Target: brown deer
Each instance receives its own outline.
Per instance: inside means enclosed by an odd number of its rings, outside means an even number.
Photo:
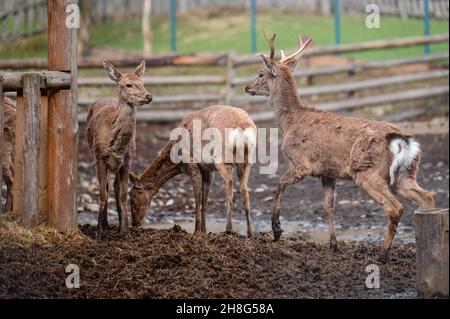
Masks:
[[[416,175],[419,165],[420,151],[419,144],[409,135],[404,133],[397,127],[385,122],[367,120],[343,116],[304,105],[298,96],[295,82],[292,73],[298,64],[302,52],[309,43],[310,39],[304,44],[300,38],[300,49],[287,57],[283,52],[280,61],[273,61],[275,33],[268,41],[271,52],[269,56],[261,54],[264,68],[253,82],[246,87],[246,92],[253,95],[263,95],[270,96],[270,103],[283,136],[281,149],[291,165],[279,180],[274,203],[272,219],[272,227],[275,240],[280,238],[282,231],[279,219],[282,194],[287,186],[298,182],[308,175],[321,178],[325,191],[324,207],[327,212],[331,247],[337,249],[333,218],[336,179],[352,179],[367,192],[367,194],[383,207],[388,217],[388,229],[380,255],[380,261],[387,261],[389,251],[400,219],[403,213],[403,206],[395,195],[399,195],[425,208],[431,208],[435,206],[433,194],[422,189],[416,182]]]
[[[87,119],[87,137],[90,148],[96,160],[96,166],[100,189],[100,208],[97,229],[97,238],[100,239],[102,235],[108,228],[107,213],[110,172],[115,173],[114,190],[119,218],[119,232],[126,235],[128,230],[127,195],[130,164],[135,151],[136,107],[152,102],[152,97],[146,89],[141,78],[145,70],[145,64],[143,60],[133,73],[122,74],[108,61],[104,60],[103,66],[112,80],[116,82],[119,88],[119,98],[105,98],[97,100],[90,108]]]
[[[251,238],[252,232],[250,218],[250,201],[248,191],[248,182],[251,166],[251,158],[256,146],[256,126],[244,110],[225,105],[214,105],[189,114],[183,119],[178,128],[183,129],[189,134],[189,148],[188,161],[173,161],[173,155],[179,140],[172,140],[158,153],[157,157],[147,168],[141,176],[137,177],[131,174],[130,179],[133,185],[130,191],[130,201],[133,227],[139,226],[150,204],[151,199],[165,183],[173,177],[182,173],[187,174],[192,182],[196,206],[195,225],[195,232],[206,232],[205,214],[207,206],[209,192],[213,177],[214,171],[218,171],[225,183],[225,193],[227,201],[227,216],[226,233],[232,232],[233,177],[233,168],[236,169],[240,184],[240,190],[247,223],[247,236]],[[217,157],[214,161],[208,161],[203,158],[194,162],[193,137],[195,129],[195,121],[201,124],[201,131],[203,135],[208,128],[217,129],[220,133],[221,145],[223,146],[222,155],[228,150],[233,157],[228,162],[224,156]],[[239,149],[235,139],[238,133],[242,132],[242,148]],[[237,158],[239,150],[243,152],[242,161]],[[205,150],[206,144],[202,139],[200,149]],[[228,145],[225,140],[229,141]]]
[[[11,211],[13,203],[12,192],[12,186],[14,179],[14,153],[15,131],[15,120],[16,112],[15,103],[11,99],[4,97],[4,122],[2,150],[3,157],[2,158],[2,177],[5,182],[7,189],[5,206],[3,212]]]

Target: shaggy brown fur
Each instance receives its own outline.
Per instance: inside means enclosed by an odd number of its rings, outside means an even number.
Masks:
[[[97,235],[100,239],[103,231],[107,231],[108,225],[107,217],[108,195],[109,186],[108,181],[110,172],[115,173],[114,190],[119,218],[119,232],[125,235],[128,231],[127,197],[129,169],[131,161],[135,151],[136,107],[151,102],[152,98],[145,88],[141,79],[145,69],[144,61],[138,66],[134,73],[122,74],[108,61],[104,61],[104,67],[111,79],[119,85],[119,98],[106,98],[96,101],[90,108],[87,119],[87,135],[89,146],[96,160],[97,171],[100,187],[100,209],[97,230]]]
[[[181,173],[187,174],[191,179],[193,186],[196,208],[195,231],[206,232],[205,215],[210,187],[213,179],[213,172],[217,171],[225,182],[225,192],[227,199],[227,220],[226,231],[231,233],[232,229],[233,182],[232,169],[236,168],[240,184],[240,190],[247,221],[247,234],[250,238],[252,232],[250,218],[250,202],[248,192],[248,182],[251,166],[249,158],[254,150],[255,145],[250,141],[246,140],[244,145],[246,154],[243,163],[236,163],[236,150],[234,144],[233,155],[234,160],[230,163],[223,162],[209,163],[202,162],[198,163],[173,163],[170,154],[173,147],[178,141],[170,141],[158,154],[157,158],[148,167],[140,177],[130,175],[133,186],[130,192],[130,200],[133,226],[138,226],[145,215],[152,198],[169,179]],[[200,120],[202,132],[209,128],[216,128],[221,131],[224,145],[229,136],[225,131],[226,128],[239,128],[243,130],[250,128],[256,140],[256,126],[244,110],[225,105],[215,105],[187,115],[180,124],[178,128],[184,128],[189,132],[191,145],[189,157],[192,161],[193,155],[192,141],[193,135],[193,120]],[[202,149],[207,142],[202,140]],[[223,155],[226,150],[224,146]]]
[[[5,182],[7,189],[6,199],[5,206],[3,210],[4,212],[12,210],[13,201],[12,194],[12,186],[14,179],[14,154],[15,132],[15,123],[16,109],[14,101],[10,99],[5,97],[4,100],[4,124],[2,150],[3,157],[2,160],[2,177]]]
[[[394,194],[400,195],[425,208],[434,207],[433,195],[419,187],[416,182],[416,175],[420,154],[416,154],[411,163],[406,163],[396,171],[394,181],[390,180],[390,167],[394,159],[390,148],[393,139],[400,138],[408,143],[415,143],[409,135],[403,133],[399,128],[388,123],[348,117],[320,110],[306,106],[300,101],[292,74],[300,58],[301,49],[297,54],[284,59],[282,63],[274,61],[269,56],[261,55],[265,68],[251,84],[246,87],[246,92],[255,95],[270,95],[270,102],[283,135],[282,151],[292,165],[280,179],[275,198],[272,219],[272,226],[275,239],[278,240],[282,232],[279,219],[282,194],[287,186],[298,182],[307,176],[321,177],[325,191],[324,207],[328,215],[330,238],[330,245],[337,250],[333,219],[335,188],[335,179],[352,179],[383,207],[388,217],[388,228],[380,258],[385,262],[404,208]],[[392,189],[388,186],[392,181]]]

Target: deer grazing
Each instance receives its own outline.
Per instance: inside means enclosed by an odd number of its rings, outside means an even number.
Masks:
[[[96,166],[100,189],[100,208],[97,229],[97,238],[100,239],[102,235],[108,228],[107,213],[110,171],[115,174],[114,191],[119,219],[119,230],[120,234],[126,234],[128,230],[127,195],[130,164],[135,151],[135,142],[136,120],[135,116],[136,107],[152,102],[152,97],[146,89],[141,78],[145,70],[145,64],[143,60],[133,73],[121,74],[109,61],[104,60],[103,66],[112,80],[116,82],[119,88],[119,98],[105,98],[97,100],[90,108],[87,119],[87,137],[90,148],[96,160]]]
[[[15,116],[16,112],[15,103],[11,99],[4,97],[4,122],[2,150],[3,157],[2,158],[2,177],[5,182],[7,188],[6,199],[5,205],[3,210],[4,212],[11,211],[13,203],[12,192],[12,186],[14,179],[14,153],[15,131]]]
[[[189,134],[189,142],[193,147],[189,148],[188,161],[173,161],[174,146],[180,141],[171,139],[158,154],[156,158],[139,177],[130,174],[130,180],[133,186],[130,192],[130,201],[133,227],[139,226],[150,204],[151,199],[165,183],[173,177],[182,173],[187,174],[192,182],[196,206],[195,225],[195,232],[206,232],[205,215],[210,187],[213,179],[214,171],[218,172],[225,182],[225,193],[227,201],[227,216],[226,233],[232,232],[233,176],[233,168],[236,169],[240,184],[240,190],[247,223],[247,236],[251,238],[252,232],[250,217],[250,201],[248,191],[248,182],[251,166],[251,158],[256,146],[256,126],[244,110],[225,105],[214,105],[189,114],[183,119],[178,128],[183,129]],[[193,149],[194,145],[193,138],[196,121],[201,124],[201,132],[204,136],[206,129],[217,129],[220,133],[221,144],[223,148],[222,155],[228,150],[232,156],[231,161],[227,161],[225,156],[216,157],[213,161],[207,161],[202,156],[201,160],[193,161]],[[238,150],[236,132],[241,133],[242,143],[242,148]],[[237,154],[240,150],[244,153],[242,160],[237,160]],[[201,146],[203,151],[206,143],[202,139]],[[217,154],[215,149],[213,154]]]
[[[282,195],[287,186],[299,182],[308,175],[321,178],[324,189],[324,207],[328,215],[330,246],[337,249],[333,218],[335,198],[335,179],[353,179],[375,201],[383,206],[388,218],[388,228],[380,255],[380,261],[386,262],[398,224],[404,209],[397,197],[399,195],[424,208],[431,208],[435,207],[433,194],[421,188],[416,181],[416,174],[418,170],[420,155],[419,144],[409,135],[404,133],[397,127],[388,123],[344,116],[324,111],[304,105],[297,95],[297,89],[292,74],[296,67],[304,50],[311,40],[304,43],[300,38],[300,49],[287,57],[283,51],[280,61],[274,61],[274,35],[270,39],[266,36],[270,49],[270,55],[260,54],[264,67],[253,82],[246,87],[246,92],[252,95],[261,95],[270,96],[270,103],[283,136],[282,151],[290,163],[290,168],[280,177],[275,197],[272,218],[272,228],[275,240],[280,238],[282,231],[279,219]]]

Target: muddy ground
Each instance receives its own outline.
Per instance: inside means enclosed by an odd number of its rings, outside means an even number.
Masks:
[[[131,231],[131,236],[127,241],[117,237],[117,229],[111,229],[105,240],[98,243],[94,240],[95,229],[91,226],[81,226],[82,235],[71,239],[53,235],[50,243],[41,237],[31,238],[17,238],[17,230],[0,224],[0,298],[397,298],[414,297],[415,253],[413,245],[395,246],[388,265],[380,265],[380,289],[366,289],[366,265],[377,263],[378,246],[367,242],[349,242],[341,244],[341,252],[332,253],[327,245],[307,242],[299,238],[283,238],[280,242],[274,243],[269,235],[260,234],[251,239],[236,234],[228,235],[221,233],[192,235],[175,226],[168,230],[140,229]],[[68,289],[65,284],[66,276],[65,269],[68,264],[79,265],[81,282],[79,289]]]
[[[337,191],[336,221],[340,252],[331,251],[326,242],[314,242],[303,236],[285,236],[278,242],[273,242],[271,234],[258,232],[252,239],[236,234],[213,233],[192,235],[177,225],[167,229],[132,229],[130,237],[126,240],[118,237],[115,225],[102,242],[93,240],[95,228],[88,225],[80,226],[81,234],[65,237],[61,235],[35,234],[24,235],[8,223],[0,223],[0,298],[407,298],[415,298],[415,245],[396,239],[387,265],[377,263],[380,240],[343,240],[342,235],[346,228],[357,227],[370,234],[377,227],[385,228],[386,222],[383,211],[351,182],[339,182]],[[448,135],[417,136],[422,145],[423,155],[419,181],[425,188],[436,191],[437,205],[448,208]],[[303,182],[288,189],[283,204],[282,225],[307,221],[315,228],[325,223],[325,213],[322,208],[322,190],[320,181],[309,177]],[[168,183],[156,197],[149,213],[149,227],[154,227],[156,221],[168,219],[179,222],[193,217],[193,203],[191,186],[186,176],[179,176]],[[273,195],[279,175],[287,168],[287,162],[280,153],[278,172],[272,176],[260,175],[256,164],[250,179],[253,223],[269,222]],[[92,215],[95,221],[98,199],[98,187],[92,158],[88,151],[82,125],[80,141],[80,215]],[[133,165],[133,172],[141,172],[154,157],[158,149],[164,145],[170,126],[140,124],[138,128],[137,152]],[[212,218],[224,218],[225,205],[220,177],[216,178],[212,190],[208,214],[210,226]],[[81,285],[80,289],[67,289],[65,267],[71,263],[80,266]],[[372,263],[380,266],[380,289],[366,289],[366,267]],[[401,221],[403,227],[413,227],[413,207],[406,203],[406,212]],[[236,192],[234,219],[235,224],[243,219],[239,196]],[[114,203],[111,199],[110,215],[115,217]]]

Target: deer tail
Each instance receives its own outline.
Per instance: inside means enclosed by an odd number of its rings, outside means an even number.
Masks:
[[[420,145],[414,138],[410,137],[401,137],[395,137],[390,140],[389,144],[389,148],[392,155],[392,161],[390,167],[390,186],[394,185],[396,178],[402,170],[409,170],[413,161],[417,159],[420,154]]]

